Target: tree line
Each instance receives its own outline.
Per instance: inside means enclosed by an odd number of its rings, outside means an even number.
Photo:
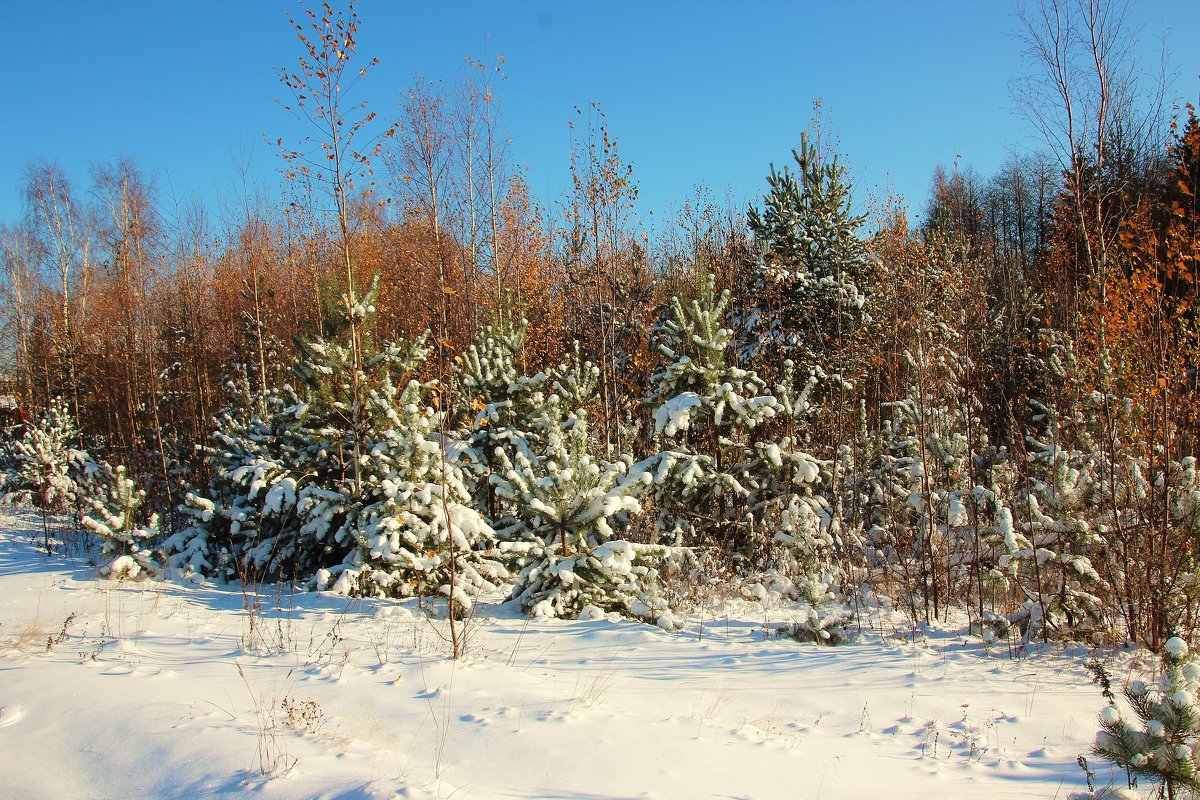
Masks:
[[[1164,641],[1194,631],[1200,599],[1196,394],[1200,126],[1192,106],[1167,111],[1135,90],[1120,17],[1108,5],[1046,2],[1023,15],[1024,42],[1037,69],[1022,91],[1046,148],[1008,161],[993,177],[938,167],[920,224],[895,200],[859,214],[843,160],[812,130],[745,214],[700,188],[653,235],[638,229],[636,180],[598,106],[577,115],[567,196],[545,205],[507,157],[501,106],[503,63],[472,63],[461,82],[413,81],[388,122],[348,98],[374,62],[355,61],[356,12],[324,6],[299,19],[300,58],[280,75],[307,138],[278,144],[286,169],[281,201],[250,195],[219,212],[196,205],[167,210],[133,161],[97,165],[81,193],[56,164],[33,164],[26,175],[27,218],[1,228],[6,378],[27,407],[47,411],[6,446],[7,489],[32,497],[55,452],[88,451],[70,470],[105,474],[109,506],[88,527],[139,531],[113,550],[208,576],[299,579],[360,594],[443,595],[465,610],[479,592],[506,582],[530,612],[561,615],[600,608],[663,622],[703,586],[792,593],[811,602],[814,620],[797,634],[828,641],[845,620],[820,610],[829,595],[886,597],[921,622],[964,608],[981,634]]]

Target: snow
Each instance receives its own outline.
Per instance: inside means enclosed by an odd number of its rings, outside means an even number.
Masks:
[[[138,576],[140,572],[140,567],[133,558],[127,555],[117,556],[110,564],[100,567],[100,571],[105,577],[121,579],[133,578]]]
[[[1086,790],[1075,756],[1088,753],[1104,702],[1085,669],[1087,650],[1060,646],[1024,654],[965,635],[965,620],[916,632],[901,616],[876,609],[863,615],[864,632],[836,649],[798,642],[764,632],[808,618],[809,608],[763,592],[764,602],[714,598],[706,607],[673,614],[674,631],[628,621],[588,605],[572,620],[520,613],[512,604],[480,603],[466,627],[466,659],[449,661],[444,603],[431,614],[416,603],[353,599],[281,586],[243,586],[150,579],[105,580],[81,558],[40,553],[40,517],[0,513],[0,798],[96,797],[431,798],[812,798],[1061,797]],[[1118,653],[1111,673],[1128,675],[1136,654]],[[1124,779],[1093,760],[1100,787]],[[618,560],[625,544],[611,541],[604,554]]]
[[[1165,643],[1164,652],[1174,658],[1181,659],[1185,657],[1188,652],[1188,648],[1185,642],[1180,637],[1172,637]]]
[[[655,412],[655,433],[664,433],[668,436],[674,436],[679,432],[688,430],[692,411],[702,406],[703,402],[701,397],[693,392],[684,392],[667,400]]]

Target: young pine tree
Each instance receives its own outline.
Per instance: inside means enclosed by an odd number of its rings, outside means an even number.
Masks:
[[[357,572],[359,592],[395,596],[446,596],[455,615],[468,611],[478,596],[494,589],[508,575],[495,553],[495,535],[483,515],[473,506],[461,471],[444,453],[450,444],[439,435],[439,413],[428,405],[433,385],[412,379],[397,387],[386,372],[377,384],[369,384],[367,403],[374,423],[365,450],[363,506],[354,535],[360,546],[339,578],[345,586]],[[423,337],[407,348],[393,344],[391,356],[409,372],[414,372],[429,354]]]
[[[739,343],[743,361],[770,369],[786,360],[794,361],[800,374],[807,375],[817,367],[830,375],[850,376],[847,344],[856,328],[867,320],[866,295],[871,279],[871,265],[864,242],[856,234],[866,218],[852,213],[847,173],[836,157],[823,157],[803,134],[799,148],[792,153],[798,172],[771,170],[763,209],[750,208],[747,221],[754,241],[753,256],[748,268],[752,305],[742,313],[739,328],[744,335]]]
[[[1101,729],[1097,734],[1093,747],[1093,754],[1126,769],[1130,775],[1160,784],[1164,795],[1171,800],[1200,791],[1200,666],[1188,658],[1188,646],[1181,638],[1173,637],[1165,642],[1162,657],[1162,674],[1153,686],[1137,680],[1125,688],[1123,696],[1136,715],[1137,723],[1127,720],[1113,701],[1100,714]]]
[[[459,436],[468,449],[461,460],[475,506],[497,530],[509,527],[513,522],[511,511],[497,496],[490,478],[500,467],[497,449],[527,449],[533,433],[533,419],[545,399],[543,392],[548,378],[542,373],[532,376],[522,375],[518,365],[527,324],[523,319],[514,321],[510,315],[503,315],[494,323],[481,327],[472,343],[457,365],[455,379],[458,390],[455,395],[460,405],[458,417],[465,422]]]
[[[493,536],[489,525],[472,507],[460,472],[443,452],[455,445],[439,435],[439,413],[432,408],[434,385],[415,379],[429,353],[426,337],[374,346],[370,336],[377,283],[365,297],[344,296],[340,307],[358,319],[352,334],[345,323],[326,336],[297,341],[301,356],[294,370],[301,390],[285,386],[221,414],[209,460],[211,478],[206,497],[191,495],[182,510],[193,523],[172,541],[175,564],[199,570],[215,566],[222,577],[303,579],[344,593],[399,596],[445,595],[460,613],[506,574],[488,552]]]
[[[763,425],[784,409],[756,373],[729,364],[732,331],[723,326],[730,293],[716,293],[712,276],[705,276],[695,299],[688,303],[673,297],[668,316],[657,326],[658,350],[666,365],[653,377],[654,392],[650,400],[654,415],[655,438],[662,450],[654,487],[660,539],[670,545],[718,546],[739,559],[761,556],[771,543],[753,512],[770,477],[766,471],[782,468],[782,453],[769,447],[766,439],[759,435]]]
[[[160,556],[155,547],[158,530],[157,515],[141,518],[146,495],[127,475],[124,466],[111,467],[107,464],[98,465],[90,482],[91,490],[85,504],[86,510],[82,518],[82,525],[101,539],[103,562],[100,573],[113,578],[133,578],[144,572],[154,572],[160,568]]]
[[[80,484],[84,477],[86,453],[79,449],[80,435],[66,401],[60,398],[53,401],[37,419],[27,423],[22,436],[9,442],[6,447],[6,474],[3,486],[5,497],[11,502],[28,502],[47,514],[58,514],[70,509],[83,494]]]
[[[582,408],[569,408],[557,394],[549,395],[536,420],[536,447],[499,448],[496,454],[501,467],[491,476],[498,496],[512,507],[519,524],[503,546],[519,557],[512,596],[534,616],[563,617],[608,610],[654,622],[670,621],[664,602],[657,598],[655,562],[669,555],[668,548],[620,540],[612,525],[641,510],[637,496],[652,479],[648,464],[631,465],[628,455],[612,462],[592,455],[586,413]],[[588,367],[592,387],[599,376]]]

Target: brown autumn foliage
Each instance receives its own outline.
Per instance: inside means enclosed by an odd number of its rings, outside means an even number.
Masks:
[[[1194,399],[1200,343],[1197,324],[1200,313],[1200,239],[1197,235],[1197,186],[1200,181],[1200,128],[1193,111],[1169,148],[1164,192],[1153,201],[1143,201],[1122,224],[1119,234],[1119,248],[1123,268],[1106,295],[1112,347],[1126,391],[1160,415],[1165,423],[1182,422],[1193,437],[1198,419]]]

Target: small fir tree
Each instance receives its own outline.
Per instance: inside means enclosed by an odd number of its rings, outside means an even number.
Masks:
[[[157,550],[158,524],[157,515],[142,516],[147,493],[135,486],[134,481],[127,476],[125,467],[104,465],[98,468],[90,483],[91,490],[85,504],[87,508],[82,518],[82,525],[101,539],[101,554],[104,562],[100,569],[101,573],[115,579],[132,578],[144,573],[151,573],[159,570],[161,556]]]
[[[1200,665],[1189,658],[1187,644],[1180,638],[1172,636],[1165,644],[1162,655],[1162,673],[1153,686],[1137,679],[1124,689],[1124,698],[1136,716],[1136,723],[1127,719],[1113,701],[1100,714],[1100,729],[1093,744],[1093,754],[1125,769],[1129,775],[1159,784],[1169,800],[1181,797],[1183,792],[1200,793]]]

